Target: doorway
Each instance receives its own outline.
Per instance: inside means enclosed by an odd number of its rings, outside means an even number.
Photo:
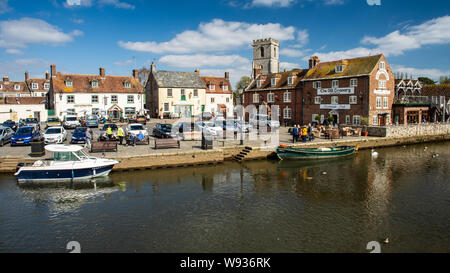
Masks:
[[[379,126],[386,126],[386,114],[380,114],[382,115],[378,115],[378,118]]]

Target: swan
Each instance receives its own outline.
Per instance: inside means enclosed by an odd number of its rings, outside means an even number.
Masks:
[[[389,238],[385,238],[383,241],[384,244],[389,244],[390,240],[389,242]]]
[[[376,158],[378,156],[378,152],[377,152],[373,149],[372,148],[371,153],[372,157]]]

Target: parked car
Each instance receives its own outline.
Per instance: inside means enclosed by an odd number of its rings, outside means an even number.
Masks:
[[[220,124],[216,124],[213,122],[198,122],[196,123],[200,130],[202,131],[213,136],[221,136],[223,132],[223,125],[221,126]]]
[[[117,135],[118,127],[116,124],[112,123],[107,123],[106,122],[100,131],[100,135],[98,139],[99,141],[103,141],[108,140],[108,137],[106,132],[108,127],[111,127],[111,129],[113,133],[113,139],[116,140],[117,140]]]
[[[49,127],[44,133],[44,138],[45,144],[53,144],[51,143],[59,144],[63,143],[66,140],[67,136],[67,131],[61,126],[56,126],[54,127]]]
[[[170,124],[163,124],[157,123],[159,124],[156,124],[153,130],[153,136],[159,138],[175,138],[177,137],[177,133],[176,130],[172,131],[173,130],[173,126]]]
[[[0,126],[0,146],[3,147],[7,142],[11,142],[11,139],[15,132],[10,127]]]
[[[85,126],[87,127],[91,127],[89,128],[93,127],[98,128],[99,126],[99,120],[98,116],[94,115],[89,115],[86,117]]]
[[[208,121],[212,119],[212,114],[209,112],[203,112],[201,115],[203,121]]]
[[[250,114],[249,119],[249,123],[252,127],[257,128],[259,128],[259,125],[264,124],[273,128],[277,128],[281,126],[280,125],[279,121],[269,119],[271,117],[265,114]]]
[[[13,131],[17,131],[18,127],[18,124],[14,121],[10,120],[8,120],[4,122],[1,124],[5,127],[8,127],[12,129]]]
[[[40,137],[40,133],[35,126],[21,126],[15,133],[12,137],[11,140],[11,146],[20,145],[24,144],[25,145],[29,145],[32,139],[38,138]]]
[[[49,117],[47,120],[46,124],[46,128],[57,126],[62,126],[62,124],[59,118],[57,117]]]
[[[72,133],[71,139],[70,143],[72,144],[79,143],[86,143],[86,133],[88,128],[86,127],[77,127]]]
[[[140,123],[145,125],[147,121],[147,119],[145,115],[140,115],[136,116],[136,123]]]
[[[138,123],[137,123],[128,124],[128,125],[126,129],[126,133],[127,135],[130,134],[134,136],[135,136],[141,132],[145,135],[143,136],[148,136],[148,132],[144,126],[142,124]]]
[[[24,122],[24,126],[35,126],[37,130],[40,130],[40,126],[39,122],[37,118],[26,118]]]
[[[79,121],[77,116],[75,115],[68,115],[64,117],[63,126],[66,129],[73,129],[77,127],[80,127],[81,125]]]

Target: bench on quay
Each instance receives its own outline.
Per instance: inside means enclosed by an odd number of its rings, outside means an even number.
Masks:
[[[144,140],[140,141],[136,139],[136,144],[141,144],[150,145],[150,138],[149,136],[145,136]],[[128,137],[126,139],[126,144],[129,145],[133,145],[133,139],[134,138]]]
[[[118,146],[116,141],[98,141],[96,142],[92,142],[90,152],[117,152],[118,150]]]
[[[178,139],[172,138],[162,138],[160,139],[155,139],[155,149],[164,148],[176,147],[180,148],[180,142]]]

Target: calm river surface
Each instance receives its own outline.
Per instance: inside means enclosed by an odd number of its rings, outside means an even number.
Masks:
[[[240,164],[232,162],[211,166],[111,174],[112,185],[94,188],[19,188],[13,176],[0,176],[0,252],[65,252],[68,241],[79,241],[83,252],[368,252],[365,247],[369,241],[381,241],[388,237],[391,243],[382,245],[382,252],[450,252],[450,143],[442,143],[378,149],[378,159],[372,159],[370,151],[360,151],[357,155],[343,159],[312,162],[253,161]]]

